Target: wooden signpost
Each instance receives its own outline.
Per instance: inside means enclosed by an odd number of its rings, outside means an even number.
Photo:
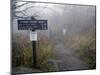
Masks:
[[[47,30],[48,28],[47,24],[47,20],[19,20],[17,21],[18,25],[18,30],[30,30],[30,40],[32,41],[33,55],[33,67],[36,68],[37,67],[37,63],[36,52],[36,44],[37,38],[37,34],[36,30]]]

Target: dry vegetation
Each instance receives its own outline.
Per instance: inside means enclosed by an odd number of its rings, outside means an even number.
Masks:
[[[26,36],[21,34],[15,34],[17,35],[13,35],[12,48],[12,61],[13,67],[28,67],[32,68],[32,58],[33,60],[32,55],[32,49],[31,40],[30,42],[29,37]],[[53,45],[52,44],[47,37],[40,37],[37,43],[37,58],[38,66],[41,70],[46,71],[53,71],[54,69],[54,65],[48,64],[47,60],[50,59],[54,59],[53,49]]]
[[[89,35],[85,35],[87,34],[83,35],[77,35],[73,37],[72,37],[69,39],[67,39],[66,45],[70,47],[71,48],[73,49],[71,50],[75,50],[75,51],[81,58],[82,59],[87,63],[90,69],[92,69],[96,68],[96,40],[95,36]]]
[[[48,64],[48,60],[50,59],[54,59],[55,55],[54,57],[53,47],[54,49],[53,45],[47,37],[40,37],[37,45],[37,55],[38,59],[37,59],[39,67],[44,71],[54,71],[55,67],[54,69],[54,65]]]
[[[18,66],[26,66],[28,67],[32,66],[32,50],[31,43],[28,38],[27,36],[21,34],[17,34],[15,35],[14,35],[12,43],[12,60],[13,64],[12,62],[13,66],[13,67]]]

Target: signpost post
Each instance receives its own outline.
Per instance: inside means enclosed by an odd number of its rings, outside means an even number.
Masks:
[[[37,68],[37,64],[36,51],[36,44],[37,38],[37,34],[36,30],[47,30],[48,29],[47,24],[47,20],[18,20],[18,30],[30,30],[30,39],[32,42],[33,56],[33,67],[36,68]]]
[[[36,46],[37,36],[37,32],[35,30],[31,30],[33,31],[30,31],[30,39],[32,42],[33,55],[33,67],[36,68],[37,68],[37,59],[36,55],[37,57],[36,52]]]

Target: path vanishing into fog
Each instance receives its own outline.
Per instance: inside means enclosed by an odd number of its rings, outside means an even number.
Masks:
[[[58,43],[55,47],[55,53],[58,67],[59,71],[63,71],[76,70],[81,70],[88,69],[87,64],[83,61],[82,61],[78,55],[76,55],[78,54],[74,52],[74,51],[67,47],[62,43]]]

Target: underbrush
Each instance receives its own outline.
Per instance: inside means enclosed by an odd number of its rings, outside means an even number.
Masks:
[[[46,71],[55,71],[55,65],[53,64],[49,64],[49,62],[47,62],[51,59],[54,59],[55,58],[53,50],[53,47],[54,49],[53,45],[48,38],[44,37],[41,37],[38,42],[37,47],[37,58],[38,66],[39,66],[41,70]],[[51,62],[52,62],[52,61],[51,60]]]
[[[79,55],[81,59],[85,61],[88,65],[89,69],[95,69],[96,67],[96,40],[95,36],[85,35],[79,35],[81,36],[76,36],[69,39],[67,39],[66,47],[67,46],[68,46],[73,49],[76,53],[77,54]]]
[[[33,61],[32,54],[33,53],[32,50],[32,43],[29,39],[29,37],[21,34],[17,34],[13,36],[12,47],[12,67],[26,67],[33,68],[32,65],[33,65],[32,62]],[[53,47],[52,43],[48,40],[48,38],[44,36],[45,37],[40,37],[36,44],[37,46],[36,53],[37,51],[37,65],[41,70],[46,71],[54,71],[55,69],[54,64],[49,64],[48,61],[50,59],[54,59],[54,57],[55,57],[53,53],[55,53],[53,51]]]

